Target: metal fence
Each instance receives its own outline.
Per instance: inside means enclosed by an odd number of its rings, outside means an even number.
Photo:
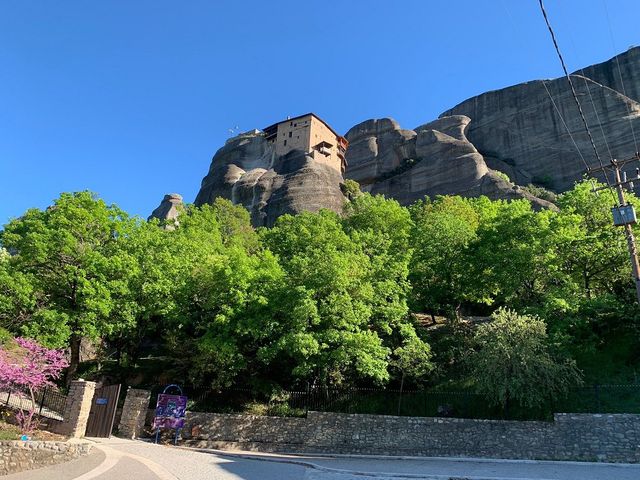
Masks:
[[[55,420],[62,421],[66,399],[66,395],[52,388],[46,388],[35,393],[35,405],[30,396],[24,394],[19,392],[0,392],[0,405],[10,408],[17,409],[30,410],[33,408],[38,415]]]
[[[506,408],[491,405],[483,395],[467,391],[399,390],[367,388],[311,388],[304,390],[287,390],[269,394],[248,389],[236,388],[220,390],[186,389],[189,400],[188,408],[192,411],[230,413],[247,413],[282,416],[305,416],[309,410],[327,412],[409,416],[532,420],[551,420],[553,413],[640,413],[640,385],[592,385],[573,389],[567,396],[554,402],[549,402],[537,408],[524,408],[518,405],[510,405]],[[156,405],[153,398],[151,407]]]

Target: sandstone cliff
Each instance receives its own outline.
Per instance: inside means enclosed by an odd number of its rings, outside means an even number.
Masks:
[[[346,153],[347,166],[345,176],[358,182],[364,190],[394,198],[404,205],[428,195],[453,194],[468,196],[486,195],[494,199],[528,198],[536,208],[553,207],[549,202],[535,197],[522,187],[532,183],[560,192],[569,189],[586,171],[581,157],[593,167],[597,161],[584,130],[565,77],[550,80],[537,80],[482,94],[464,101],[441,115],[438,119],[409,130],[388,118],[367,120],[351,128],[346,135],[350,143]],[[280,214],[324,208],[340,211],[345,200],[339,188],[344,179],[339,172],[316,162],[303,152],[293,152],[283,157],[277,157],[262,132],[256,130],[231,139],[215,155],[195,201],[196,205],[212,202],[219,195],[249,208],[254,225],[271,225]],[[607,61],[571,74],[602,160],[626,158],[634,154],[640,141],[640,48],[633,48]],[[573,144],[567,128],[577,145]]]
[[[562,77],[554,80],[534,81],[483,94],[469,99],[443,113],[442,117],[454,115],[465,115],[472,119],[466,135],[484,157],[488,166],[504,172],[518,184],[539,183],[557,191],[567,190],[584,175],[585,168],[579,153],[593,167],[598,163],[582,124],[566,78]],[[612,158],[627,158],[636,152],[634,136],[640,141],[640,103],[621,92],[623,82],[628,95],[638,98],[640,87],[640,48],[634,48],[609,61],[583,69],[572,75],[577,92],[600,155],[605,162]],[[578,147],[574,146],[552,102],[552,97]],[[621,83],[617,65],[619,61],[623,74]]]
[[[344,181],[340,172],[316,161],[301,151],[293,151],[282,157],[276,156],[272,147],[261,132],[255,131],[239,135],[229,140],[214,156],[208,173],[204,178],[195,201],[196,205],[211,203],[219,196],[230,199],[236,204],[244,205],[250,212],[253,225],[258,226],[271,226],[278,216],[287,213],[295,214],[304,211],[317,211],[324,208],[341,212],[345,199],[339,187]]]
[[[346,156],[348,166],[345,176],[360,183],[363,190],[397,199],[401,204],[409,204],[426,196],[450,194],[468,196],[486,195],[495,199],[529,198],[537,208],[551,206],[549,202],[536,198],[488,168],[483,157],[465,135],[471,118],[461,115],[455,115],[438,119],[411,130],[403,130],[393,119],[368,120],[350,129],[346,136],[350,143]]]

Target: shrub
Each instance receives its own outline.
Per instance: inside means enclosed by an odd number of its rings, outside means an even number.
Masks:
[[[574,360],[553,353],[547,334],[545,322],[534,316],[519,315],[514,311],[502,308],[493,313],[491,322],[480,326],[475,335],[476,352],[470,357],[472,374],[478,392],[485,395],[491,404],[508,408],[509,402],[515,402],[521,406],[533,408],[566,395],[571,387],[581,383],[581,373],[577,368]]]
[[[16,419],[23,434],[31,433],[35,429],[36,425],[34,418],[36,407],[35,392],[47,386],[54,386],[52,380],[59,378],[61,371],[69,364],[61,351],[48,349],[33,340],[19,337],[10,342],[6,342],[0,350],[0,389],[9,391],[16,395],[25,396],[30,399],[30,408],[21,407],[16,415]]]

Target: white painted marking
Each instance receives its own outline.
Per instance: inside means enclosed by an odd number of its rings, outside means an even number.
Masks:
[[[146,458],[133,454],[122,452],[108,447],[102,444],[95,444],[94,447],[104,452],[106,458],[102,463],[92,470],[75,478],[74,480],[91,480],[105,473],[116,466],[123,457],[127,457],[144,465],[158,477],[158,480],[179,480],[177,477],[160,465]]]

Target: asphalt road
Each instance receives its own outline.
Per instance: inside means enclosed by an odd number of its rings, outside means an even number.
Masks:
[[[382,480],[403,478],[444,479],[453,478],[457,479],[580,480],[640,480],[640,465],[624,465],[564,462],[530,462],[491,460],[422,459],[393,459],[377,457],[360,458],[307,456],[267,455],[260,454],[207,452],[112,438],[108,439],[94,439],[97,443],[89,456],[57,466],[6,476],[8,480],[248,480]]]

